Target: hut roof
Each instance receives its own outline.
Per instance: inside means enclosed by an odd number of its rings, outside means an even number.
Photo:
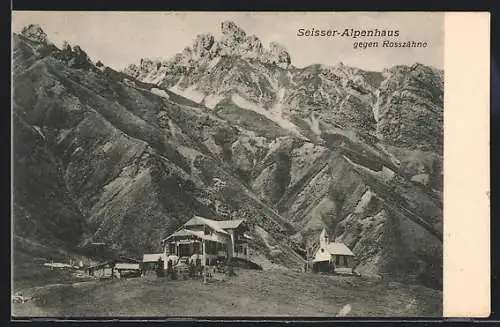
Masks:
[[[339,255],[354,256],[354,253],[343,243],[332,242],[327,245],[327,250],[330,254],[335,255]]]
[[[235,229],[239,227],[242,224],[244,220],[242,219],[239,219],[235,220],[228,220],[216,221],[217,224],[223,229]]]
[[[227,232],[223,230],[219,224],[219,222],[214,220],[209,219],[198,216],[194,216],[194,217],[184,224],[184,226],[206,225],[213,229],[214,230],[223,234],[228,234]]]
[[[140,269],[140,268],[139,264],[135,263],[116,263],[115,266],[116,269],[132,270],[136,270]]]
[[[158,253],[156,254],[145,254],[144,253],[142,262],[156,262],[162,257],[162,253]]]
[[[313,258],[313,262],[329,261],[330,260],[332,255],[337,255],[354,256],[354,253],[343,243],[332,242],[327,244],[326,249],[323,248],[324,251],[322,251],[322,248],[318,248],[314,260]]]

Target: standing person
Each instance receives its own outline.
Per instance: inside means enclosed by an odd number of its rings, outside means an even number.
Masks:
[[[154,269],[155,269],[156,276],[159,277],[159,270],[160,262],[161,258],[159,258],[155,265]]]
[[[235,276],[233,262],[230,260],[228,260],[227,263],[227,275],[230,276]]]
[[[189,277],[194,277],[195,273],[195,269],[194,260],[191,259],[189,263]]]
[[[172,280],[173,278],[173,266],[172,259],[169,259],[167,263],[167,276],[171,278]]]
[[[202,272],[201,260],[198,256],[196,259],[195,267],[196,266],[195,270],[196,272],[196,276],[199,277],[201,276]]]
[[[157,277],[163,277],[163,262],[162,258],[159,258],[158,261],[156,268],[156,271]]]

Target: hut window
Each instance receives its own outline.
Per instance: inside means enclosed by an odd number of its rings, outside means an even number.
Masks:
[[[324,252],[324,250],[325,249],[321,248],[321,252]]]
[[[347,264],[347,260],[346,256],[342,255],[337,255],[336,258],[336,265],[342,266],[346,266]]]

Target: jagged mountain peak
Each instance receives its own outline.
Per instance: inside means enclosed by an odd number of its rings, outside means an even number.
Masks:
[[[79,45],[74,45],[72,46],[69,42],[65,41],[62,46],[62,49],[54,52],[54,58],[67,62],[69,66],[75,68],[92,69],[95,67],[88,55]]]
[[[270,43],[270,62],[279,66],[283,68],[287,68],[291,63],[291,57],[289,53],[285,47],[279,43],[275,41],[274,41]]]
[[[392,145],[423,149],[436,149],[442,113],[443,75],[440,71],[419,63],[412,65],[396,65],[380,72],[368,71],[347,65],[341,62],[334,65],[315,63],[303,68],[294,67],[289,53],[283,45],[273,40],[266,49],[258,36],[249,34],[232,21],[223,21],[220,26],[223,37],[217,38],[211,34],[199,34],[188,47],[166,62],[141,61],[140,68],[133,64],[124,72],[143,82],[153,83],[216,111],[219,104],[224,107],[223,112],[228,112],[227,103],[264,116],[291,132],[314,139],[333,127],[352,128],[358,131],[376,134],[379,139]],[[427,124],[428,134],[422,134],[413,121],[429,120],[436,123]],[[413,112],[415,107],[421,108],[417,117]]]
[[[235,23],[232,21],[227,20],[222,22],[221,23],[221,31],[223,35],[235,37],[240,38],[246,36],[246,32],[240,27]]]
[[[195,49],[199,48],[199,49],[207,51],[211,49],[214,44],[215,40],[215,38],[213,34],[209,33],[206,33],[202,34],[198,34],[194,42],[193,47]]]
[[[265,49],[259,37],[255,35],[249,35],[240,27],[232,21],[223,21],[221,24],[222,39],[219,41],[222,46],[222,53],[229,55],[235,55],[245,59],[256,59],[264,63],[270,63],[287,69],[291,64],[291,56],[285,47],[276,41],[271,41],[269,45],[269,49]]]
[[[30,57],[33,60],[44,58],[54,58],[61,62],[65,62],[69,67],[90,70],[99,69],[93,63],[85,50],[80,45],[71,45],[68,41],[64,41],[60,47],[60,48],[50,41],[47,35],[39,24],[29,24],[23,28],[19,34],[14,33],[14,41],[16,45],[20,45],[19,49],[23,52],[26,57]]]
[[[171,59],[164,61],[154,61],[150,59],[142,58],[139,65],[132,64],[125,69],[124,72],[134,77],[138,77],[153,74],[157,83],[162,79],[157,75],[165,75],[166,70],[159,74],[157,73],[163,67],[181,66],[182,67],[198,67],[209,61],[218,60],[224,57],[237,57],[246,60],[255,60],[264,64],[269,64],[286,69],[292,65],[291,55],[285,47],[277,42],[271,42],[266,49],[258,36],[247,34],[242,28],[232,21],[223,21],[220,26],[222,35],[218,40],[212,33],[201,33],[197,35],[190,45],[186,46],[182,51],[174,55]]]
[[[44,32],[40,25],[36,24],[29,24],[22,29],[21,34],[29,40],[36,43],[43,44],[47,44],[48,42],[47,34]]]

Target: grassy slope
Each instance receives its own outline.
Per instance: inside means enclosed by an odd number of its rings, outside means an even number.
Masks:
[[[256,271],[243,269],[237,271],[237,276],[223,282],[204,284],[197,280],[175,281],[150,277],[125,280],[90,282],[71,285],[55,285],[30,291],[35,297],[34,303],[14,305],[14,314],[18,316],[32,312],[54,316],[234,316],[335,316],[344,305],[350,304],[352,309],[349,315],[356,316],[439,316],[441,312],[441,293],[418,286],[410,286],[382,281],[373,281],[356,277],[345,277],[302,274],[290,271]]]

